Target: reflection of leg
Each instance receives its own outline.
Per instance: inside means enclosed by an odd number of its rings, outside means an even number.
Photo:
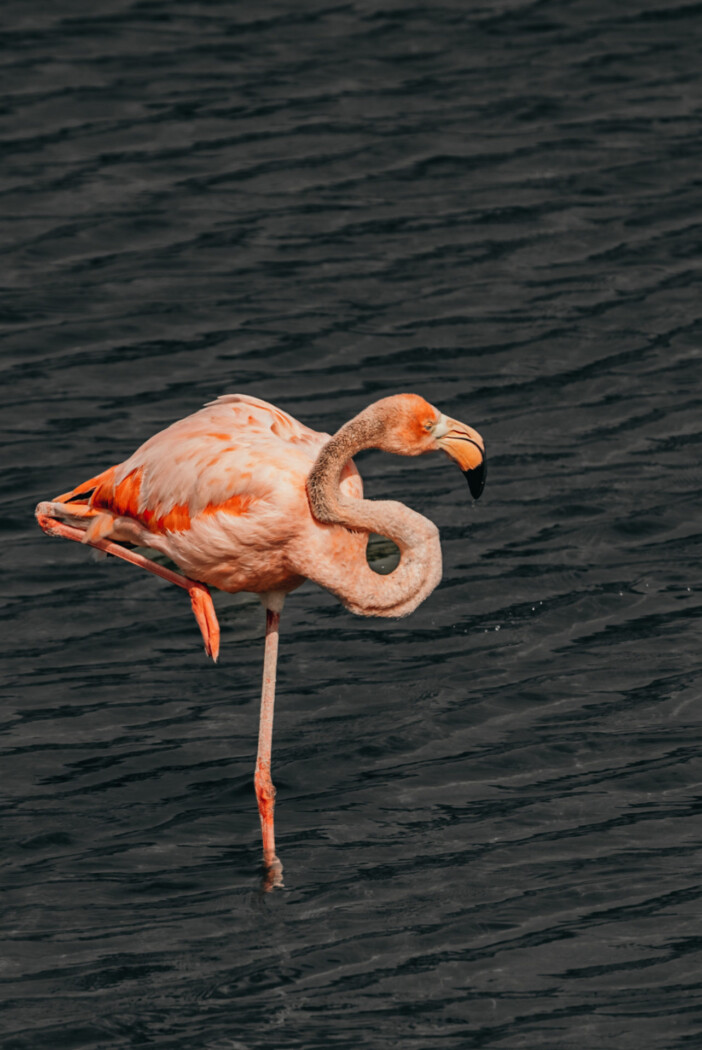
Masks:
[[[58,520],[49,513],[55,508],[51,503],[40,503],[35,512],[40,526],[48,535],[57,536],[81,542],[121,558],[187,590],[190,595],[192,607],[203,637],[206,653],[216,661],[218,657],[220,630],[209,590],[206,585],[190,579],[150,560],[133,550],[107,539],[102,538],[90,539],[86,534],[86,529]],[[95,518],[95,511],[80,504],[69,504],[61,507],[61,512],[76,518]]]
[[[254,780],[262,831],[264,864],[268,875],[264,881],[264,889],[282,885],[282,866],[275,852],[274,819],[275,789],[271,780],[271,755],[280,613],[266,606],[266,632],[258,749],[255,776]]]

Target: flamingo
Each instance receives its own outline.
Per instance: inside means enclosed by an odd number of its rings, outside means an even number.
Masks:
[[[408,457],[441,449],[461,466],[474,499],[482,494],[486,472],[485,444],[476,430],[447,416],[416,394],[396,394],[373,403],[330,436],[307,427],[282,410],[253,396],[237,394],[222,396],[150,438],[129,458],[35,509],[38,523],[47,534],[76,540],[126,560],[186,589],[209,656],[218,660],[220,631],[208,586],[230,592],[249,591],[258,594],[267,613],[258,747],[254,780],[262,833],[264,866],[271,885],[282,885],[282,865],[275,852],[274,817],[275,790],[271,778],[271,752],[280,613],[287,594],[309,579],[330,590],[350,611],[363,616],[402,617],[411,613],[434,589],[441,579],[441,549],[436,524],[397,501],[367,501],[352,457],[365,448],[376,448]],[[379,533],[393,540],[401,554],[398,566],[385,577],[372,572],[365,557],[369,533]],[[168,557],[185,575],[160,565],[125,544],[150,548]]]

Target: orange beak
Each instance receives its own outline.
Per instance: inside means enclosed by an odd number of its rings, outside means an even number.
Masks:
[[[442,432],[437,438],[437,445],[456,461],[466,477],[471,494],[477,500],[483,492],[486,476],[486,455],[484,440],[477,431],[462,423],[444,416],[440,425]]]

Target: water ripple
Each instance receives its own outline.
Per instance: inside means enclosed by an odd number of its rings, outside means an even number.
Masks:
[[[468,1047],[674,1050],[698,1044],[702,1027],[699,936],[700,686],[699,469],[702,312],[699,305],[700,4],[638,0],[614,9],[600,0],[398,3],[224,5],[104,0],[98,10],[8,0],[2,43],[2,333],[3,423],[3,760],[5,935],[0,969],[6,1050],[150,1046],[215,1050]],[[221,665],[208,668],[182,594],[42,536],[32,523],[33,504],[125,457],[150,434],[226,390],[272,399],[314,427],[331,432],[372,399],[412,388],[487,435],[491,480],[476,506],[449,463],[360,455],[369,496],[400,499],[433,518],[443,533],[444,584],[408,621],[355,620],[329,595],[308,584],[289,600],[283,626],[274,762],[285,891],[261,895],[259,830],[252,787],[263,620],[255,598],[217,596],[224,641]]]

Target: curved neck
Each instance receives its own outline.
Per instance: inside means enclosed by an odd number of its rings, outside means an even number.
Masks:
[[[383,448],[384,427],[382,418],[372,406],[343,426],[320,452],[306,482],[310,508],[318,522],[365,533],[357,555],[350,564],[348,558],[340,559],[331,543],[328,556],[323,553],[305,574],[337,595],[350,610],[361,615],[404,616],[413,611],[436,587],[441,577],[441,552],[437,527],[425,517],[396,501],[374,501],[352,497],[340,489],[342,469],[356,453],[367,448]],[[370,532],[378,533],[391,539],[400,549],[400,562],[393,572],[384,577],[372,571],[365,558],[365,542]]]

